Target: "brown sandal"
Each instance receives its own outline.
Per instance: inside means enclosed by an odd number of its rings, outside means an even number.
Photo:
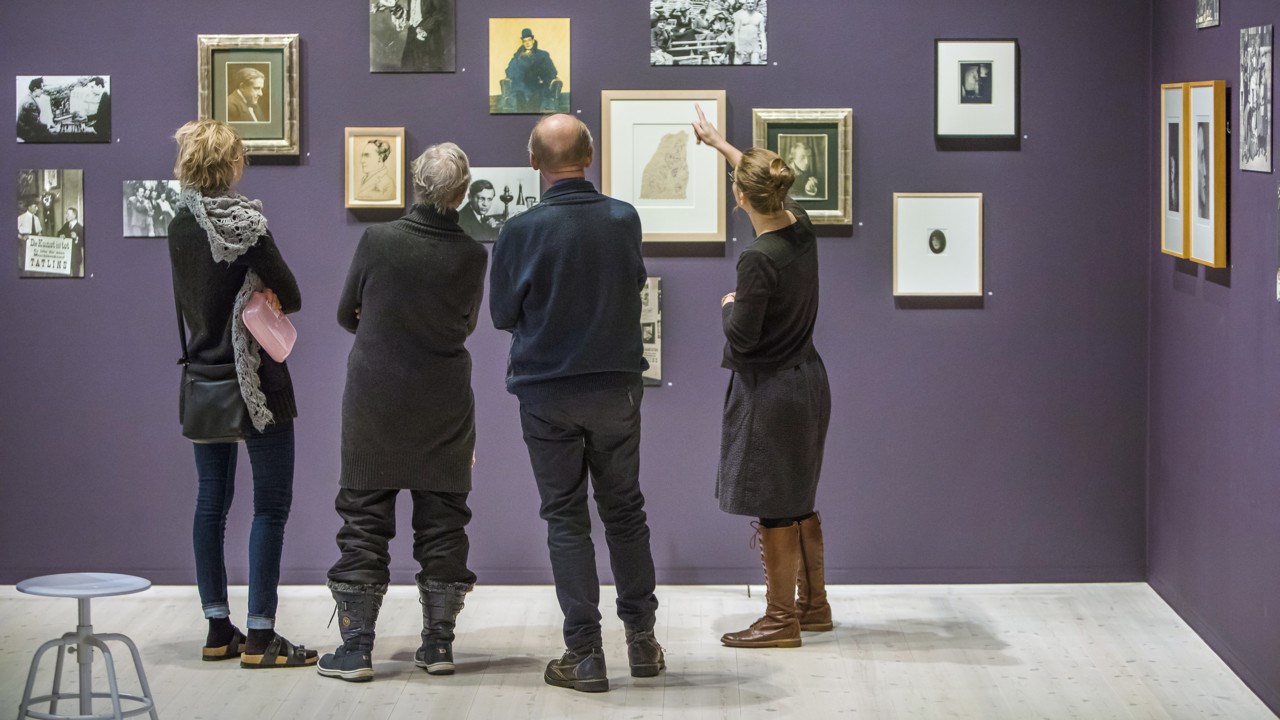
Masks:
[[[236,658],[242,654],[246,640],[245,635],[237,628],[233,628],[233,633],[228,645],[213,647],[202,647],[202,661],[219,661]]]
[[[277,633],[268,644],[261,655],[242,654],[240,664],[241,668],[250,669],[259,669],[297,667],[314,665],[318,660],[317,651],[308,649],[301,645],[294,645]]]

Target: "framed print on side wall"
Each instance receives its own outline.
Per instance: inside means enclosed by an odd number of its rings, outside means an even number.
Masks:
[[[405,204],[405,176],[404,127],[347,127],[345,131],[344,153],[345,157],[344,190],[346,208],[402,208]]]
[[[898,296],[944,297],[949,296],[981,296],[983,291],[982,208],[983,197],[981,193],[895,193],[893,215],[893,295]]]
[[[1188,83],[1189,93],[1188,127],[1190,135],[1189,153],[1184,165],[1189,171],[1188,180],[1192,190],[1185,210],[1189,213],[1189,258],[1198,263],[1217,268],[1226,267],[1226,170],[1227,162],[1225,80]]]
[[[1241,170],[1268,173],[1272,172],[1272,124],[1273,102],[1272,89],[1273,25],[1240,29],[1240,80],[1237,90],[1239,98],[1239,122],[1242,129],[1239,135],[1239,166]]]
[[[1190,194],[1190,185],[1187,181],[1186,164],[1190,135],[1185,119],[1188,113],[1189,95],[1185,83],[1160,85],[1162,115],[1160,136],[1161,140],[1160,165],[1157,176],[1161,178],[1161,201],[1160,206],[1161,228],[1161,252],[1181,258],[1188,257],[1188,240],[1187,225],[1188,215],[1185,211]]]
[[[806,211],[814,224],[852,224],[852,109],[753,109],[753,146],[770,149],[783,157],[796,175],[790,194]]]
[[[606,90],[602,92],[602,192],[636,206],[642,221],[646,252],[709,255],[724,255],[726,165],[717,151],[697,143],[690,124],[696,118],[695,103],[717,127],[725,127],[725,90]]]
[[[1016,39],[936,39],[935,44],[935,142],[941,149],[1018,149],[1020,145],[1020,90],[1019,47]]]
[[[198,118],[213,118],[227,122],[239,133],[249,155],[299,155],[299,38],[297,34],[281,35],[198,35]]]

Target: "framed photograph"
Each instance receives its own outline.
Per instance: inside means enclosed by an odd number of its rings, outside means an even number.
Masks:
[[[166,237],[169,224],[175,216],[181,188],[178,180],[127,180],[123,182],[122,197],[123,237]]]
[[[494,242],[504,224],[511,218],[522,213],[536,205],[540,198],[540,177],[538,172],[528,167],[471,167],[471,184],[459,210],[459,224],[473,239],[483,242]]]
[[[111,114],[110,77],[105,75],[85,76],[16,76],[17,115],[17,142],[22,143],[68,143],[111,142]]]
[[[17,172],[17,214],[19,278],[84,278],[85,244],[86,237],[84,221],[83,170],[24,169]]]
[[[1187,83],[1189,95],[1188,127],[1191,138],[1189,150],[1184,165],[1188,172],[1184,175],[1191,186],[1190,196],[1185,208],[1189,215],[1189,258],[1198,263],[1217,268],[1226,267],[1226,171],[1227,161],[1225,80]]]
[[[651,48],[650,63],[654,66],[695,65],[766,65],[768,48],[766,31],[768,14],[767,0],[743,0],[739,2],[709,2],[691,3],[686,0],[650,0]]]
[[[935,43],[935,140],[940,146],[958,149],[1015,149],[1019,147],[1020,97],[1019,47],[1016,39],[987,39],[981,40],[937,39]]]
[[[852,224],[852,109],[753,109],[753,145],[775,151],[786,161],[796,175],[790,195],[804,207],[815,224]]]
[[[405,204],[405,135],[403,127],[349,127],[345,129],[344,153],[345,159],[344,186],[345,208],[403,208]]]
[[[454,72],[456,59],[456,0],[369,0],[370,72]]]
[[[644,357],[650,366],[642,375],[644,384],[656,386],[662,383],[662,290],[660,277],[649,277],[641,292],[641,326]]]
[[[898,296],[981,296],[983,292],[982,272],[983,268],[982,241],[982,193],[894,193],[893,266],[893,295]]]
[[[1186,181],[1185,160],[1188,156],[1189,130],[1185,119],[1188,114],[1189,93],[1185,84],[1161,84],[1161,143],[1160,164],[1157,175],[1160,179],[1161,252],[1181,258],[1188,257],[1186,222],[1188,218],[1185,212],[1190,193],[1190,186]]]
[[[491,114],[540,114],[569,112],[571,87],[570,18],[489,18],[489,105]]]
[[[691,126],[697,104],[717,127],[725,127],[725,90],[607,90],[602,92],[602,192],[635,205],[643,223],[645,246],[680,245],[697,254],[723,254],[725,238],[725,198],[727,175],[724,161],[717,151],[696,142]]]
[[[200,119],[213,118],[227,122],[239,133],[249,155],[297,155],[299,151],[299,38],[297,34],[282,35],[198,35],[198,115]]]
[[[1241,170],[1268,173],[1272,171],[1272,85],[1273,25],[1241,29],[1240,34],[1240,80],[1237,90],[1239,97],[1239,166]]]
[[[1202,28],[1215,27],[1220,24],[1220,0],[1196,0],[1196,28]]]

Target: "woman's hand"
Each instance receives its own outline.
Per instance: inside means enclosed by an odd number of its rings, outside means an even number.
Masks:
[[[695,108],[698,118],[692,125],[698,144],[705,144],[714,149],[718,149],[725,142],[723,137],[716,127],[707,120],[699,104],[695,104]]]
[[[277,313],[281,313],[282,310],[280,302],[274,291],[269,288],[265,288],[262,292],[269,306]]]
[[[736,298],[736,291],[725,294],[721,299],[721,305],[723,308],[726,304],[734,302]]]

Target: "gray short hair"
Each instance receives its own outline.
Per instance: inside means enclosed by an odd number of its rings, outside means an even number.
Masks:
[[[451,203],[462,194],[470,182],[470,171],[468,157],[456,144],[449,142],[429,146],[412,164],[412,177],[416,201],[420,203],[430,205],[442,212],[455,209]]]

